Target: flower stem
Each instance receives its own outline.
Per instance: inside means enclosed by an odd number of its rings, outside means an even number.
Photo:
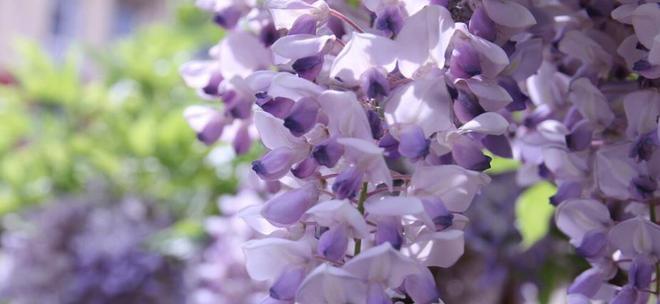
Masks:
[[[360,214],[364,215],[364,203],[368,196],[367,193],[367,184],[365,181],[362,185],[362,187],[357,204],[357,209],[360,213]],[[356,238],[355,241],[354,256],[356,256],[360,253],[361,249],[361,239]]]
[[[348,24],[353,27],[356,31],[360,33],[364,33],[365,31],[355,22],[340,12],[334,9],[330,9],[330,15],[334,16],[340,19]]]

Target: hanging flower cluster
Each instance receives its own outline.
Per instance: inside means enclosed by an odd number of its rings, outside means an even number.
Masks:
[[[340,1],[268,0],[263,2],[199,0],[198,5],[214,13],[214,21],[228,30],[224,39],[210,51],[211,60],[192,62],[181,68],[185,81],[210,100],[222,100],[222,110],[213,105],[191,107],[184,114],[202,142],[210,145],[222,136],[232,142],[238,154],[246,152],[256,134],[268,151],[251,167],[275,195],[264,203],[248,207],[239,214],[262,235],[243,246],[248,274],[255,280],[267,282],[270,293],[264,303],[388,303],[395,301],[433,303],[440,301],[431,267],[451,267],[463,253],[463,230],[469,221],[463,214],[489,178],[484,172],[492,160],[483,151],[502,157],[515,157],[524,163],[517,178],[526,185],[546,178],[559,187],[551,202],[557,206],[556,223],[593,267],[578,277],[569,290],[570,303],[587,303],[588,299],[610,300],[614,303],[639,303],[648,297],[660,251],[660,227],[654,223],[660,165],[658,118],[660,114],[660,94],[655,87],[660,74],[660,6],[655,1],[595,0],[591,1],[435,0],[367,0],[357,4]],[[619,287],[608,283],[620,271],[628,271],[628,283]]]

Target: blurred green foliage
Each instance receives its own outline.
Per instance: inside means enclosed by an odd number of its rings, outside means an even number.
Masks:
[[[516,206],[515,210],[517,225],[522,237],[522,245],[528,249],[547,234],[550,227],[550,223],[554,210],[554,206],[550,204],[550,197],[555,194],[556,190],[555,186],[548,182],[543,181],[535,184],[527,189],[521,194],[516,202]]]
[[[177,216],[199,216],[215,210],[215,198],[234,189],[236,182],[231,174],[232,164],[218,167],[210,163],[207,157],[211,149],[197,142],[182,116],[184,107],[200,101],[193,90],[185,87],[178,73],[180,65],[208,47],[208,43],[219,40],[222,32],[209,21],[210,17],[191,5],[184,5],[177,11],[176,22],[148,27],[104,50],[97,51],[74,49],[60,62],[54,62],[38,45],[25,42],[18,46],[23,59],[12,72],[18,84],[0,87],[0,202],[0,214],[36,204],[57,196],[84,192],[97,185],[117,196],[135,195],[152,200],[169,202],[168,206]]]

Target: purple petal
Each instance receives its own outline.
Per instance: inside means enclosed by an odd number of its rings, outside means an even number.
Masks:
[[[293,175],[299,178],[303,179],[313,175],[313,174],[317,172],[318,166],[317,162],[313,158],[309,157],[311,158],[306,158],[306,159],[299,163],[291,170]]]
[[[395,216],[390,218],[386,218],[378,222],[376,228],[374,244],[379,245],[388,242],[395,249],[399,250],[403,244],[403,240],[401,222]]]
[[[296,19],[291,27],[288,32],[288,35],[305,34],[315,35],[317,27],[317,18],[308,14],[306,14],[301,16]]]
[[[373,99],[380,97],[385,97],[389,95],[390,89],[389,84],[386,73],[384,70],[377,68],[370,68],[363,73],[360,77],[361,87],[364,93],[368,98]]]
[[[337,225],[324,232],[319,239],[317,250],[317,254],[331,261],[341,261],[345,254],[348,247],[348,236],[346,227],[343,225]]]
[[[513,156],[511,145],[508,139],[505,135],[486,135],[481,141],[484,147],[490,151],[495,155],[506,158],[512,158]]]
[[[289,171],[294,160],[294,154],[292,150],[288,148],[282,147],[273,150],[267,153],[260,159],[252,162],[252,168],[263,180],[276,180],[282,177]]]
[[[313,81],[319,74],[322,68],[323,64],[323,54],[316,55],[302,58],[297,60],[293,63],[292,67],[300,77],[308,80]]]
[[[278,300],[285,301],[293,301],[298,288],[305,277],[304,269],[300,267],[295,267],[297,268],[290,269],[283,272],[274,283],[269,290],[270,297]]]
[[[315,185],[309,184],[302,187],[282,194],[271,199],[265,204],[261,212],[264,217],[273,225],[286,226],[296,223],[312,204],[318,200],[319,193]]]
[[[336,178],[332,186],[332,189],[335,194],[337,199],[342,199],[355,197],[361,185],[363,179],[364,173],[363,171],[354,166],[352,166],[340,173]]]
[[[314,147],[312,151],[312,155],[318,164],[330,168],[334,167],[344,153],[344,146],[337,142],[335,138],[331,138],[324,141],[318,145]]]
[[[317,101],[312,98],[306,97],[296,102],[291,109],[290,113],[284,120],[284,126],[291,131],[294,136],[299,137],[303,135],[313,128],[316,123],[318,114],[320,107]]]
[[[277,97],[267,101],[260,105],[263,110],[269,113],[278,118],[285,118],[289,114],[295,103],[293,100],[287,98],[281,97]]]
[[[461,78],[469,78],[482,73],[480,62],[479,54],[470,43],[464,42],[458,42],[453,51],[452,52],[449,65],[450,72],[454,77]]]
[[[483,8],[484,7],[478,7],[473,13],[471,18],[469,22],[469,31],[473,34],[492,42],[495,41],[497,32],[496,31],[495,24],[488,16]]]
[[[440,297],[433,275],[427,268],[425,268],[421,273],[408,276],[404,281],[404,287],[407,294],[413,299],[414,303],[421,304],[426,304],[437,303],[437,301]]]
[[[423,130],[418,126],[410,126],[401,131],[398,150],[401,155],[408,158],[415,160],[423,157],[427,155],[429,151],[430,140],[426,139]]]
[[[382,10],[378,13],[374,23],[375,28],[385,33],[386,36],[391,37],[397,35],[402,28],[404,23],[404,19],[399,5],[389,5]]]

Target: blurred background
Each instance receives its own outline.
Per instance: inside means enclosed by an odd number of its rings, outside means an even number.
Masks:
[[[209,148],[198,142],[183,118],[183,108],[201,101],[181,80],[177,70],[185,61],[206,56],[206,51],[222,37],[222,30],[211,21],[213,16],[196,8],[193,0],[0,0],[0,303],[252,303],[264,293],[263,286],[248,281],[241,263],[240,244],[250,233],[230,215],[247,204],[260,199],[259,194],[230,196],[238,191],[239,180],[245,180],[247,162],[259,155],[259,149],[237,158],[231,147],[222,143]],[[495,158],[490,172],[495,181],[472,206],[466,254],[458,266],[438,271],[443,297],[447,303],[560,303],[567,281],[585,268],[551,223],[552,207],[546,203],[555,189],[547,183],[528,188],[516,187],[513,161]]]

